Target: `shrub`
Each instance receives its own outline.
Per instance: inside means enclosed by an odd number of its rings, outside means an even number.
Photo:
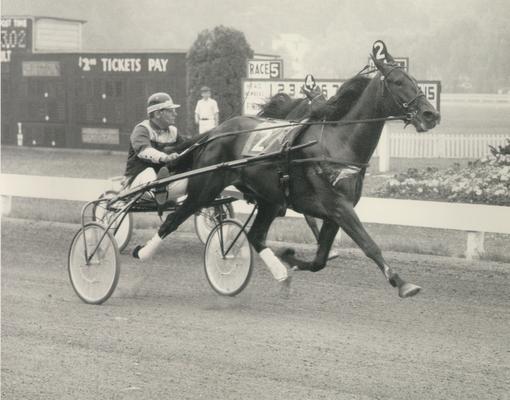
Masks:
[[[435,168],[428,168],[424,170],[410,169],[405,173],[400,173],[384,183],[381,187],[376,190],[376,196],[385,197],[418,199],[419,200],[430,200],[497,205],[510,206],[510,139],[506,147],[499,146],[499,150],[491,151],[491,155],[471,163],[465,168],[461,168],[458,163],[445,170],[439,170]]]
[[[188,103],[190,114],[188,129],[193,130],[193,120],[196,103],[200,98],[200,87],[209,86],[212,91],[212,96],[217,100],[220,113],[220,121],[236,115],[240,115],[242,111],[242,89],[241,81],[246,75],[246,68],[247,60],[253,57],[253,52],[243,33],[235,29],[222,26],[218,26],[211,30],[205,30],[200,33],[187,54],[188,78]]]

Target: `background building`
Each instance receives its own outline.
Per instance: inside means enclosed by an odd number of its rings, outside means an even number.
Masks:
[[[75,147],[126,149],[131,131],[135,124],[146,117],[146,98],[155,91],[169,91],[176,102],[182,104],[177,123],[179,129],[183,132],[187,113],[186,105],[186,54],[185,50],[140,52],[104,51],[82,51],[82,27],[85,21],[59,18],[26,16],[2,16],[2,143],[29,146]]]

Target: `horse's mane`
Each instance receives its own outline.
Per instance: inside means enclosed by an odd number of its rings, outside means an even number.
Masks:
[[[284,93],[279,93],[275,95],[265,104],[261,106],[261,110],[258,115],[262,117],[270,118],[291,119],[296,119],[308,117],[313,120],[324,120],[332,121],[341,119],[352,108],[368,85],[371,79],[365,76],[358,75],[344,82],[335,95],[333,96],[322,105],[315,109],[312,107],[298,107],[303,104],[303,99],[293,99],[288,95]]]
[[[292,99],[287,93],[280,92],[270,98],[268,102],[262,105],[261,104],[261,109],[257,115],[261,117],[267,118],[286,119],[291,111],[297,107],[301,103],[302,99]]]
[[[320,106],[312,112],[311,118],[314,119],[320,120],[324,119],[328,121],[333,121],[338,120],[345,116],[358,100],[372,79],[362,75],[358,75],[344,82],[335,95],[328,99],[324,105]]]

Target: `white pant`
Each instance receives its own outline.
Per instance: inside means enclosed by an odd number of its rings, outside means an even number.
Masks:
[[[180,197],[186,194],[188,179],[186,178],[171,183],[167,185],[168,199],[175,201]],[[154,181],[158,178],[154,168],[147,168],[137,175],[129,187],[133,188],[139,185]]]
[[[214,119],[211,119],[207,120],[199,120],[199,134],[205,133],[206,132],[216,127],[216,124]]]

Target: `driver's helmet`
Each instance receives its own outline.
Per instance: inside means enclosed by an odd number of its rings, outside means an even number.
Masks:
[[[147,113],[150,114],[155,111],[166,109],[173,109],[178,108],[181,106],[174,103],[170,95],[166,93],[162,92],[152,94],[148,99],[147,104]]]

